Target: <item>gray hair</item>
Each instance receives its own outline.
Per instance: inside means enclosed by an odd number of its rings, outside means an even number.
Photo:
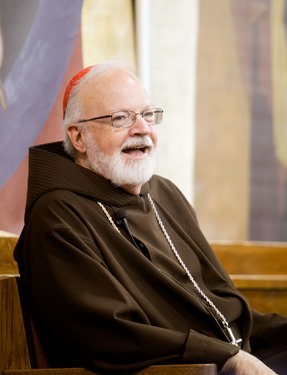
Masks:
[[[76,123],[80,120],[82,113],[82,109],[79,100],[79,93],[86,83],[93,79],[94,77],[99,76],[110,70],[117,70],[119,69],[128,71],[134,74],[134,70],[131,65],[125,62],[121,61],[107,61],[102,63],[101,63],[94,66],[89,70],[87,74],[82,77],[76,84],[71,91],[68,101],[63,121],[64,139],[64,147],[66,152],[75,159],[76,155],[76,150],[73,145],[67,133],[68,126],[72,123]],[[82,124],[78,125],[87,128],[88,128],[88,124]]]

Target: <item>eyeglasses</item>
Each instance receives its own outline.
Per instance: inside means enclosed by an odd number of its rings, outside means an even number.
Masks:
[[[106,115],[92,118],[79,120],[77,123],[83,123],[91,121],[94,121],[107,118],[111,118],[111,125],[115,128],[127,128],[131,127],[135,123],[137,115],[141,115],[148,125],[156,125],[161,123],[163,119],[163,110],[159,108],[152,108],[144,111],[140,113],[137,113],[133,111],[120,111],[114,112],[110,115]]]

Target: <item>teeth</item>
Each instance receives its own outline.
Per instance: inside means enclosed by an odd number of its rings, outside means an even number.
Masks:
[[[139,145],[137,146],[125,147],[124,150],[131,149],[144,149],[148,147],[149,146],[143,145]]]

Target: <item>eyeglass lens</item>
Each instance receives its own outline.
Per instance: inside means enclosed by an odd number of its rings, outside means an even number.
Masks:
[[[111,119],[114,127],[128,127],[133,125],[136,120],[137,113],[136,115],[136,113],[132,111],[121,111],[117,112],[113,112]],[[144,112],[138,114],[142,116],[146,122],[150,125],[160,124],[162,121],[163,115],[163,111],[160,109],[149,109],[145,111],[142,111]]]

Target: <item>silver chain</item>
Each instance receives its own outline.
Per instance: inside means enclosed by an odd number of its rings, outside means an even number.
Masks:
[[[173,253],[181,266],[186,273],[189,279],[197,291],[210,307],[212,307],[216,313],[220,318],[222,322],[223,327],[225,328],[225,332],[229,337],[230,340],[233,345],[239,345],[237,344],[243,340],[240,339],[236,340],[227,320],[225,317],[215,305],[206,295],[201,289],[191,274],[175,247],[168,233],[165,228],[163,223],[159,215],[156,207],[150,194],[148,192],[147,196],[150,203],[155,216],[160,227]],[[98,204],[105,214],[107,218],[115,230],[119,233],[121,233],[108,212],[101,202],[97,201]]]
[[[150,195],[151,194],[147,194],[148,198],[151,205],[156,218],[161,229],[164,235],[174,254],[181,266],[183,268],[192,284],[198,292],[203,298],[216,312],[220,317],[222,321],[225,326],[228,326],[228,322],[226,318],[224,316],[217,308],[214,304],[206,295],[201,289],[193,277],[177,251],[170,237],[165,228],[159,215],[155,205]]]
[[[97,201],[97,203],[105,214],[107,218],[115,230],[119,233],[121,233],[120,231],[114,222],[112,218],[106,209],[101,202]]]

